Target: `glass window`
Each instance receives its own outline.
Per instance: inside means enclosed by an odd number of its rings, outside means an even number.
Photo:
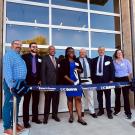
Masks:
[[[14,40],[19,39],[17,40],[22,40],[24,44],[28,44],[29,42],[34,41],[38,43],[36,44],[42,44],[40,45],[44,44],[42,45],[48,44],[49,36],[49,32],[48,28],[43,28],[35,27],[25,26],[11,25],[7,25],[6,40],[7,43],[9,43]]]
[[[109,30],[120,31],[120,18],[115,16],[100,15],[98,14],[91,14],[91,27],[95,29],[104,29]]]
[[[64,55],[65,57],[65,50],[67,49],[56,49],[56,54],[55,55],[58,59],[60,55]],[[75,50],[75,53],[76,57],[79,57],[79,50]]]
[[[12,3],[8,2],[7,5],[7,16],[8,20],[14,21],[29,22],[37,23],[48,24],[49,22],[49,9],[44,7],[33,6],[29,5],[21,4]]]
[[[99,48],[97,47],[102,46],[106,48],[120,48],[121,46],[120,34],[116,34],[104,33],[93,32],[91,33],[92,47],[95,48]]]
[[[93,10],[97,10],[102,11],[115,13],[119,13],[119,0],[90,0],[91,5],[90,3],[90,9]]]
[[[53,9],[52,12],[52,23],[56,25],[71,26],[77,27],[81,27],[83,28],[88,27],[88,13],[73,11],[67,10]]]
[[[94,51],[96,50],[92,51],[91,52],[91,58],[94,58],[98,56],[98,51]],[[105,51],[105,55],[113,57],[114,53],[114,51]]]
[[[82,0],[84,1],[80,0],[52,0],[52,4],[60,5],[72,7],[81,8],[87,8],[87,0]]]
[[[79,31],[69,30],[57,29],[53,29],[52,32],[52,41],[53,45],[64,46],[70,46],[83,47],[87,47],[89,46],[88,41],[88,32]]]
[[[29,1],[42,3],[49,3],[49,0],[26,0]]]

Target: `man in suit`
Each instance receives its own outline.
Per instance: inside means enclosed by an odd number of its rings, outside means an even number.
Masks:
[[[83,73],[80,74],[81,80],[83,85],[84,84],[90,84],[92,83],[91,78],[91,59],[87,57],[87,52],[86,50],[82,48],[80,51],[80,55],[79,58],[78,58],[81,63],[81,64],[83,68]],[[85,90],[83,91],[84,95],[82,98],[82,116],[84,116],[84,104],[85,106],[84,101],[85,101],[84,99],[86,98],[87,103],[90,114],[93,118],[97,118],[94,107],[94,98],[93,91],[87,91],[89,90],[85,91]]]
[[[41,81],[40,76],[41,60],[40,56],[38,56],[37,51],[38,50],[37,43],[35,42],[31,42],[29,45],[29,49],[30,53],[25,54],[22,56],[25,62],[27,67],[27,72],[28,70],[26,80],[27,84],[31,86],[32,85],[38,85],[40,82]],[[30,91],[24,96],[23,107],[23,118],[24,126],[25,128],[29,128],[31,125],[29,123],[29,105],[31,97],[32,94],[32,122],[34,122],[38,124],[42,123],[38,118],[38,110],[39,98],[40,92],[38,91]]]
[[[99,46],[98,51],[99,56],[93,59],[92,60],[92,65],[91,69],[92,77],[91,75],[93,83],[108,83],[113,81],[114,77],[114,67],[112,58],[110,56],[106,56],[105,53],[105,49],[104,47],[100,47]],[[105,94],[106,104],[107,115],[109,119],[112,119],[113,118],[111,108],[111,90],[104,90],[102,91],[97,91],[97,98],[99,105],[99,113],[98,111],[97,115],[100,116],[104,114],[103,103],[103,93]]]
[[[56,85],[58,80],[58,75],[57,77],[58,71],[58,66],[57,59],[55,57],[55,47],[53,46],[49,46],[48,50],[49,52],[49,54],[43,57],[41,68],[41,83],[44,85]],[[45,92],[45,103],[44,114],[44,118],[43,123],[46,124],[48,123],[48,118],[50,111],[50,104],[52,100],[52,117],[55,121],[59,122],[60,120],[57,115],[58,111],[59,99],[59,92],[53,91],[51,92]]]

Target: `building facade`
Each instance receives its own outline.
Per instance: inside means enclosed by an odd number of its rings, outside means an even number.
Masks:
[[[64,49],[68,46],[74,47],[76,51],[77,56],[80,48],[85,48],[88,52],[89,57],[94,58],[97,54],[97,48],[100,46],[104,46],[106,49],[106,54],[112,56],[116,48],[120,48],[124,50],[125,56],[127,58],[133,63],[133,68],[134,74],[135,60],[135,0],[1,0],[0,3],[0,53],[0,59],[1,57],[0,66],[2,67],[2,59],[4,53],[10,46],[11,40],[19,39],[23,41],[23,52],[27,52],[28,43],[32,41],[36,41],[39,45],[40,51],[41,54],[46,53],[46,48],[50,45],[54,45],[56,48],[56,56],[63,54],[64,56]],[[0,84],[1,88],[0,99],[0,110],[2,107],[2,68],[1,69],[0,74],[1,80]],[[131,103],[133,107],[134,101],[134,97],[131,93]]]

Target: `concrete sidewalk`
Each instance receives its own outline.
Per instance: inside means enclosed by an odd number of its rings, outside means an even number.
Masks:
[[[59,113],[59,116],[61,120],[61,122],[55,122],[55,121],[51,119],[51,114],[47,125],[42,124],[38,125],[39,124],[31,123],[32,128],[28,129],[27,129],[22,133],[20,135],[59,135],[135,135],[135,127],[134,129],[131,125],[131,123],[134,119],[133,118],[135,118],[135,110],[133,110],[133,117],[131,120],[126,119],[123,111],[119,116],[114,116],[114,118],[112,120],[108,119],[106,115],[101,116],[96,119],[92,118],[86,111],[84,119],[89,124],[86,126],[82,126],[81,124],[77,123],[77,117],[75,117],[75,119],[74,123],[68,123],[69,114],[67,113]],[[3,135],[2,121],[1,123],[0,121],[0,135]],[[41,117],[40,115],[40,119],[43,119],[42,115]],[[22,119],[23,118],[20,118],[20,122]],[[73,114],[76,116],[76,113]]]

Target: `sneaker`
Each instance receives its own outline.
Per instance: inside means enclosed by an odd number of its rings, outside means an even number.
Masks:
[[[11,129],[6,129],[8,130],[4,130],[4,135],[13,135],[13,130]]]
[[[114,112],[113,114],[116,116],[120,115],[122,113],[120,112]]]

